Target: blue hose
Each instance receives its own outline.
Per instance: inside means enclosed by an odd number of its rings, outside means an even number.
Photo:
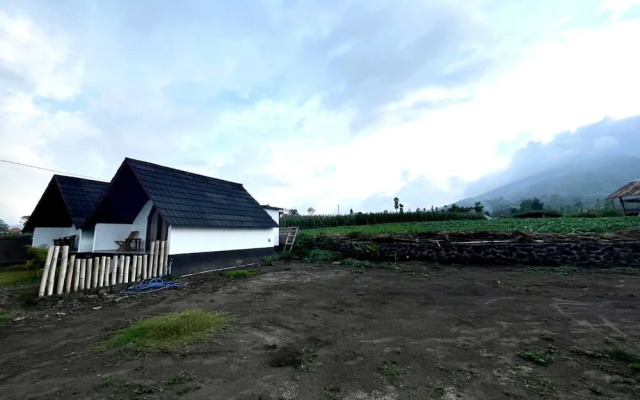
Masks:
[[[164,281],[163,278],[171,272],[172,261],[167,271],[168,272],[157,278],[151,278],[145,279],[135,285],[130,286],[126,289],[120,291],[120,294],[125,295],[137,295],[151,293],[171,288],[177,288],[186,286],[188,284],[185,282],[178,282]]]

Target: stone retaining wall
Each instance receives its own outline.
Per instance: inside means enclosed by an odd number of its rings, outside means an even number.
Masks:
[[[591,242],[561,243],[529,243],[507,242],[466,243],[456,242],[451,243],[427,241],[375,240],[347,239],[320,237],[306,241],[311,247],[339,251],[346,257],[369,260],[390,261],[400,261],[415,260],[428,262],[509,265],[519,264],[530,265],[570,265],[584,267],[602,267],[613,266],[636,267],[640,266],[640,242],[613,242],[595,243]]]

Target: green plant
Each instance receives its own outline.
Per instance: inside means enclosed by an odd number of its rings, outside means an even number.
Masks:
[[[42,245],[38,247],[28,246],[27,249],[27,255],[29,260],[26,266],[30,269],[40,270],[40,269],[44,268],[46,261],[48,250],[45,245]]]
[[[19,305],[23,307],[27,307],[32,306],[36,304],[38,299],[38,287],[26,287],[28,288],[15,289],[9,292],[9,296],[11,296]]]
[[[195,378],[195,374],[184,372],[186,371],[180,371],[175,377],[171,378],[166,382],[165,386],[169,386],[168,387],[180,385],[192,380]]]
[[[575,234],[584,233],[603,233],[635,228],[640,228],[640,218],[630,217],[576,218],[524,219],[502,218],[495,218],[487,221],[483,216],[482,219],[451,220],[396,223],[387,223],[371,225],[355,226],[330,225],[322,229],[308,229],[300,230],[299,238],[341,234],[347,235],[374,236],[387,234],[396,235],[412,235],[427,232],[453,232],[462,231],[469,232],[490,231],[513,232],[517,231],[541,233]],[[397,214],[389,212],[389,215],[406,215],[414,213]]]
[[[246,278],[251,276],[256,275],[261,273],[261,271],[256,269],[235,269],[233,270],[229,270],[221,272],[223,273],[221,274],[225,276],[233,279]]]
[[[342,254],[339,252],[328,250],[317,249],[313,249],[304,257],[303,261],[307,263],[326,263],[336,261],[342,259]]]
[[[364,273],[366,268],[370,268],[374,265],[368,261],[364,261],[351,258],[347,258],[340,263],[350,271],[354,273]]]
[[[262,257],[260,261],[261,265],[266,266],[270,266],[274,264],[274,262],[281,260],[279,254],[273,254],[275,255],[271,255]]]
[[[0,311],[0,326],[2,326],[6,325],[12,321],[15,316],[15,313],[11,311]]]
[[[388,378],[392,380],[400,375],[401,373],[396,364],[393,362],[390,364],[385,361],[382,365],[378,367],[378,371],[383,375]]]
[[[537,375],[533,374],[526,374],[520,377],[523,385],[526,390],[541,396],[548,396],[552,394],[554,390],[554,385],[549,379],[541,377]]]
[[[553,359],[551,353],[545,350],[524,350],[518,354],[521,358],[539,365],[546,366],[552,363]]]
[[[107,341],[96,346],[97,350],[115,347],[122,347],[136,351],[144,351],[154,349],[161,349],[170,350],[182,345],[186,345],[196,341],[204,339],[227,326],[231,318],[221,313],[212,313],[197,309],[156,316],[134,322],[130,326],[117,332]]]

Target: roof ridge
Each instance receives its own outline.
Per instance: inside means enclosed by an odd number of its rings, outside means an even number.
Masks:
[[[166,166],[145,161],[134,159],[127,156],[124,161],[128,163],[131,162],[149,165],[155,167],[169,170],[177,172],[183,174],[191,175],[204,178],[209,180],[213,180],[221,182],[228,183],[244,187],[244,185],[240,183],[222,179],[217,178],[201,174],[195,173]]]
[[[58,174],[54,174],[53,177],[57,181],[58,178],[69,178],[84,181],[92,182],[109,184],[110,180],[101,180],[82,178],[73,176]]]

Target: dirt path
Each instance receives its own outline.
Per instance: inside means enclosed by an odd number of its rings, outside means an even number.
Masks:
[[[402,266],[401,272],[374,267],[359,275],[338,267],[288,263],[265,268],[264,274],[246,279],[230,281],[214,275],[194,279],[186,289],[145,297],[67,302],[25,312],[26,319],[0,328],[0,391],[2,399],[143,399],[401,399],[596,398],[619,399],[640,398],[640,373],[628,366],[634,362],[611,359],[596,352],[623,346],[631,354],[639,354],[640,318],[638,299],[640,280],[634,275],[586,272],[562,276],[550,271],[450,266],[436,269],[417,263]],[[227,312],[235,318],[229,329],[204,342],[175,353],[122,354],[115,350],[96,352],[88,349],[133,319],[191,308]],[[518,357],[524,350],[547,352],[555,361],[545,367]]]

